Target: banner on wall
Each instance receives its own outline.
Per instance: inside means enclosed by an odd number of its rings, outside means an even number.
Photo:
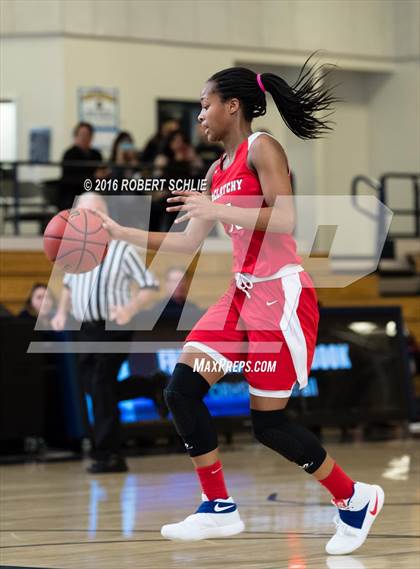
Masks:
[[[119,93],[117,88],[89,87],[80,87],[78,90],[78,115],[79,121],[89,122],[95,128],[94,146],[106,154],[109,154],[112,143],[119,129]]]

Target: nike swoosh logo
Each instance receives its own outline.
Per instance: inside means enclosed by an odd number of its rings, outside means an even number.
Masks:
[[[273,304],[278,302],[278,300],[273,300],[275,301],[269,301],[271,302],[267,301],[266,304],[268,306],[274,305]]]
[[[375,505],[373,509],[374,510],[370,510],[370,514],[372,515],[376,515],[378,507],[378,495],[376,492],[376,498]]]
[[[217,502],[214,508],[215,513],[216,512],[220,512],[225,511],[225,510],[234,508],[234,504],[230,504],[226,506],[222,506],[218,503]]]
[[[217,470],[213,471],[211,471],[211,474],[215,474],[223,469],[222,468],[223,467],[218,468]]]

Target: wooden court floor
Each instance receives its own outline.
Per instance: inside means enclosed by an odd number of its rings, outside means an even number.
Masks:
[[[84,463],[29,464],[1,467],[1,563],[7,566],[84,569],[160,568],[299,569],[396,569],[400,568],[417,569],[420,565],[420,515],[419,458],[417,441],[397,440],[385,443],[361,443],[328,446],[330,451],[355,479],[382,484],[386,494],[386,503],[367,543],[354,556],[328,557],[323,548],[333,530],[332,519],[334,512],[326,493],[311,477],[257,444],[237,443],[223,458],[230,491],[240,506],[240,512],[246,524],[246,532],[232,538],[180,544],[164,540],[159,531],[161,524],[179,520],[194,511],[199,501],[197,484],[187,458],[182,455],[129,458],[129,474],[93,476],[84,473]]]

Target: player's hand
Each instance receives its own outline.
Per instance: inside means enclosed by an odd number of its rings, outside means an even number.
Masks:
[[[50,323],[53,330],[58,332],[63,330],[65,326],[66,320],[66,314],[61,312],[57,312],[53,318],[51,319]]]
[[[119,240],[124,240],[124,227],[120,225],[103,212],[98,210],[92,210],[103,220],[102,226],[109,234],[112,239]]]
[[[109,316],[111,321],[115,321],[115,323],[121,326],[128,324],[133,317],[133,313],[131,309],[127,306],[115,305],[111,305],[109,311]]]
[[[168,202],[181,202],[181,205],[171,206],[166,208],[166,211],[171,212],[181,211],[186,213],[175,220],[175,223],[179,223],[192,218],[214,221],[218,219],[219,206],[211,201],[210,197],[200,192],[177,191],[172,191],[172,196],[167,199]]]

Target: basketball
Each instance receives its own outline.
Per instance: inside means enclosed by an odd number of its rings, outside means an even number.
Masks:
[[[43,242],[45,253],[49,260],[55,263],[66,272],[75,274],[84,273],[90,271],[100,264],[106,256],[108,248],[109,235],[102,225],[102,219],[93,211],[82,208],[60,211],[53,217],[45,229]]]

